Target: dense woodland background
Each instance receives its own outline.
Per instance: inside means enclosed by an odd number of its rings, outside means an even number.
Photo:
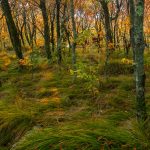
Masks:
[[[150,106],[150,5],[150,0],[143,0],[0,0],[0,150],[104,150],[150,150],[150,126],[149,122]]]

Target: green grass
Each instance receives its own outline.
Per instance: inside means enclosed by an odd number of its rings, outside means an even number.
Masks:
[[[65,61],[66,64],[60,68],[56,65],[50,64],[54,66],[52,68],[47,65],[42,66],[43,62],[39,63],[34,70],[32,79],[32,71],[27,69],[21,72],[20,72],[13,63],[7,71],[1,72],[0,77],[2,81],[2,87],[0,87],[0,150],[10,149],[13,150],[49,150],[47,149],[56,150],[62,149],[67,150],[97,150],[101,149],[108,150],[129,150],[135,148],[138,150],[145,150],[150,149],[149,140],[150,135],[148,134],[150,127],[144,129],[136,122],[135,111],[135,93],[134,78],[130,71],[131,67],[122,65],[120,59],[116,60],[116,58],[124,57],[121,53],[118,57],[115,53],[112,60],[111,58],[109,79],[107,81],[100,73],[103,68],[103,62],[96,61],[100,64],[91,63],[89,54],[83,58],[78,60],[79,65],[83,63],[84,67],[84,73],[90,76],[91,72],[96,78],[86,79],[79,77],[74,83],[69,71],[71,65],[69,64],[71,60],[70,58]],[[150,74],[148,69],[147,71],[146,94],[148,112],[150,115],[150,105],[149,101],[150,95]],[[150,64],[148,57],[146,54],[146,65]],[[130,70],[123,70],[126,66]],[[41,57],[40,61],[45,60]],[[117,73],[119,70],[119,76]]]
[[[131,148],[136,144],[136,142],[132,135],[127,131],[121,128],[115,126],[115,124],[107,120],[99,119],[101,120],[90,120],[85,122],[69,124],[65,124],[57,127],[46,128],[44,129],[40,128],[34,129],[32,130],[23,137],[16,145],[17,146],[12,149],[17,150],[28,150],[28,149],[32,150],[37,149],[42,150],[46,150],[50,148],[52,150],[56,150],[60,148],[61,145],[63,149],[68,150],[80,149],[86,150],[84,149],[93,150],[97,150],[103,147],[104,146],[108,148],[108,149],[112,148],[113,149],[119,149],[123,146],[125,146]]]
[[[27,111],[19,108],[15,106],[17,105],[5,103],[1,101],[0,104],[0,138],[0,145],[7,145],[11,144],[19,139],[24,133],[30,129],[33,123],[32,116],[32,115],[28,108],[27,107]]]

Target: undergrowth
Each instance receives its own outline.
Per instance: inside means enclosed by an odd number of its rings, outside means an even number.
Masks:
[[[73,82],[70,72],[71,65],[69,63],[71,60],[66,60],[67,65],[63,68],[63,66],[59,67],[55,65],[51,67],[46,63],[43,65],[39,63],[32,71],[27,69],[21,72],[18,70],[14,64],[6,71],[2,71],[0,75],[0,79],[2,82],[2,87],[0,87],[0,150],[10,149],[13,150],[62,150],[73,150],[77,149],[82,150],[110,150],[127,150],[129,149],[146,150],[150,149],[149,139],[150,139],[149,131],[150,127],[144,128],[135,121],[135,85],[133,75],[133,69],[131,65],[121,64],[120,60],[109,63],[109,78],[107,81],[101,73],[104,68],[103,63],[98,60],[93,63],[89,62],[88,59],[84,58],[86,60],[78,60],[78,69],[80,72],[75,82]],[[146,99],[149,100],[150,81],[150,75],[148,69],[148,59],[146,62],[147,66]],[[150,104],[148,100],[147,108],[149,113]],[[90,59],[92,57],[84,56]]]

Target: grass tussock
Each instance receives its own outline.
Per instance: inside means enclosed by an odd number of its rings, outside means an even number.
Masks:
[[[51,149],[52,150],[57,150],[61,148],[67,150],[79,149],[84,150],[86,149],[91,150],[95,150],[100,149],[104,147],[108,149],[121,149],[122,147],[131,148],[136,144],[136,142],[133,137],[129,132],[124,130],[121,128],[116,128],[114,124],[106,120],[98,120],[96,121],[90,121],[69,125],[66,124],[62,126],[57,127],[45,128],[46,129],[38,128],[34,129],[27,133],[12,149],[13,150],[28,150],[28,149],[32,150],[36,149],[43,150]]]
[[[0,138],[0,145],[7,146],[5,145],[9,146],[13,143],[17,141],[21,137],[30,129],[33,124],[33,122],[32,113],[29,111],[21,109],[12,104],[13,105],[7,104],[1,101],[0,104]]]

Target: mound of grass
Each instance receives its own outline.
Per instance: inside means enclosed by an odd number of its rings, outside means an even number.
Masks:
[[[47,149],[56,150],[60,149],[69,150],[73,150],[77,149],[84,150],[86,149],[91,150],[97,150],[102,148],[119,150],[123,148],[124,147],[128,148],[126,149],[133,148],[135,144],[136,146],[136,141],[133,137],[127,130],[122,130],[124,129],[115,126],[115,124],[106,120],[99,120],[95,121],[89,121],[80,123],[72,124],[67,124],[56,127],[46,128],[45,129],[41,128],[36,128],[27,133],[11,150],[36,150],[34,149],[43,150],[49,150]]]
[[[0,101],[0,145],[3,146],[8,146],[10,145],[19,139],[24,133],[30,129],[33,124],[33,119],[30,111],[28,110],[19,109],[15,104],[11,104],[5,103],[2,101]]]

